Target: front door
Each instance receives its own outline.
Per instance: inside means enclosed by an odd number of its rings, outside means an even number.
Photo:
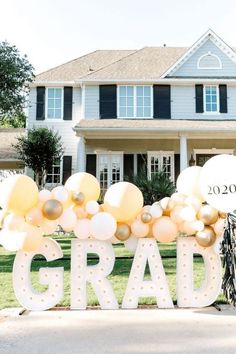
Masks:
[[[113,184],[119,182],[123,180],[123,154],[121,153],[99,153],[97,156],[97,177],[100,182],[101,192],[103,193]]]

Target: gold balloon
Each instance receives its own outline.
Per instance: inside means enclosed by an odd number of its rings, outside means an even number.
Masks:
[[[115,236],[116,238],[121,241],[125,241],[130,237],[131,231],[129,225],[123,223],[119,223],[118,222],[116,231]]]
[[[210,225],[215,223],[217,220],[219,215],[218,214],[218,210],[209,205],[205,205],[201,207],[197,215],[197,218],[201,221],[206,225]]]
[[[203,247],[209,247],[213,245],[216,239],[216,236],[214,231],[213,228],[209,226],[205,226],[205,228],[201,231],[197,232],[196,237],[196,239],[199,245]]]
[[[72,196],[72,201],[77,205],[81,205],[83,204],[85,200],[85,196],[84,193],[80,192],[75,192]]]
[[[44,203],[42,208],[42,212],[45,217],[50,220],[55,220],[60,217],[63,211],[63,207],[61,203],[57,200],[54,199],[50,199]]]
[[[143,223],[150,223],[152,220],[152,216],[149,212],[145,212],[141,214],[141,219]]]
[[[227,213],[221,212],[219,212],[219,217],[223,219],[226,219],[227,215]]]

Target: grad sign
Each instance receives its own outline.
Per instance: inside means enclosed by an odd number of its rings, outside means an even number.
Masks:
[[[172,308],[173,305],[157,242],[171,242],[177,240],[177,301],[179,307],[200,307],[207,306],[214,302],[221,289],[221,261],[219,253],[219,245],[221,241],[227,216],[225,212],[230,212],[236,208],[236,190],[233,186],[236,179],[232,177],[236,170],[235,165],[236,157],[225,155],[212,158],[203,168],[195,166],[188,168],[181,173],[177,182],[177,192],[170,197],[166,197],[152,205],[143,205],[143,195],[135,185],[127,182],[120,182],[111,186],[105,194],[104,203],[99,205],[97,201],[100,194],[100,187],[96,178],[87,173],[76,173],[69,178],[64,186],[56,187],[52,191],[44,190],[39,191],[34,181],[27,176],[18,175],[7,178],[0,186],[1,225],[0,242],[6,250],[17,251],[13,269],[13,285],[16,296],[21,305],[30,310],[46,310],[58,304],[63,299],[63,267],[43,268],[39,270],[40,283],[47,285],[47,290],[39,293],[32,287],[30,270],[32,261],[36,254],[44,256],[48,262],[62,258],[63,254],[59,244],[49,237],[59,225],[67,232],[73,232],[76,238],[71,240],[71,309],[87,309],[87,282],[92,285],[102,309],[118,309],[118,303],[111,285],[107,278],[113,271],[115,256],[112,244],[122,242],[126,248],[134,252],[134,257],[121,308],[137,308],[140,297],[155,296],[158,308]],[[194,289],[193,270],[193,254],[200,254],[204,259],[205,275],[204,280],[199,289]],[[99,258],[98,264],[89,267],[87,260],[89,253],[97,254]],[[150,270],[150,280],[143,279],[147,263]],[[230,294],[236,294],[236,290],[231,287]],[[222,173],[216,173],[216,165]],[[222,207],[220,202],[222,195],[224,195]],[[223,168],[219,167],[220,162],[224,163]],[[222,284],[229,284],[226,278]],[[227,178],[224,177],[223,171],[227,172]],[[232,173],[228,179],[229,168]],[[230,286],[235,283],[233,277]],[[234,238],[231,228],[229,233]]]

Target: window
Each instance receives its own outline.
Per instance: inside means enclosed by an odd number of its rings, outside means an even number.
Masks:
[[[210,86],[204,86],[204,112],[209,113],[218,113],[219,111],[219,99],[218,86],[208,85]]]
[[[197,65],[198,69],[222,69],[222,63],[219,57],[216,55],[210,52],[208,52],[208,53],[201,56],[198,60],[198,61]]]
[[[174,180],[174,153],[172,152],[166,152],[156,151],[158,152],[152,151],[154,152],[148,152],[148,174],[150,179],[154,173],[163,170],[168,177],[172,180]]]
[[[118,116],[122,118],[150,118],[152,115],[152,86],[119,86],[119,90],[118,92],[119,96],[118,105]]]
[[[63,89],[61,88],[47,88],[47,102],[46,115],[48,119],[61,119],[63,114]]]
[[[61,184],[62,182],[61,174],[62,170],[62,162],[59,160],[57,160],[53,165],[48,172],[47,179],[46,178],[46,183],[51,184]]]
[[[100,182],[100,186],[103,194],[112,184],[119,182],[123,180],[123,153],[121,152],[115,152],[109,153],[103,152],[105,153],[98,153],[97,156],[97,177]]]

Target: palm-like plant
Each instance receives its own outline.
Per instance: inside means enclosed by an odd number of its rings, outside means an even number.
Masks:
[[[148,178],[146,170],[142,169],[136,176],[131,177],[127,177],[126,180],[134,184],[142,191],[145,205],[150,205],[159,200],[165,197],[170,196],[175,192],[175,185],[166,174],[164,171],[159,171],[153,174],[152,174],[151,178]]]

